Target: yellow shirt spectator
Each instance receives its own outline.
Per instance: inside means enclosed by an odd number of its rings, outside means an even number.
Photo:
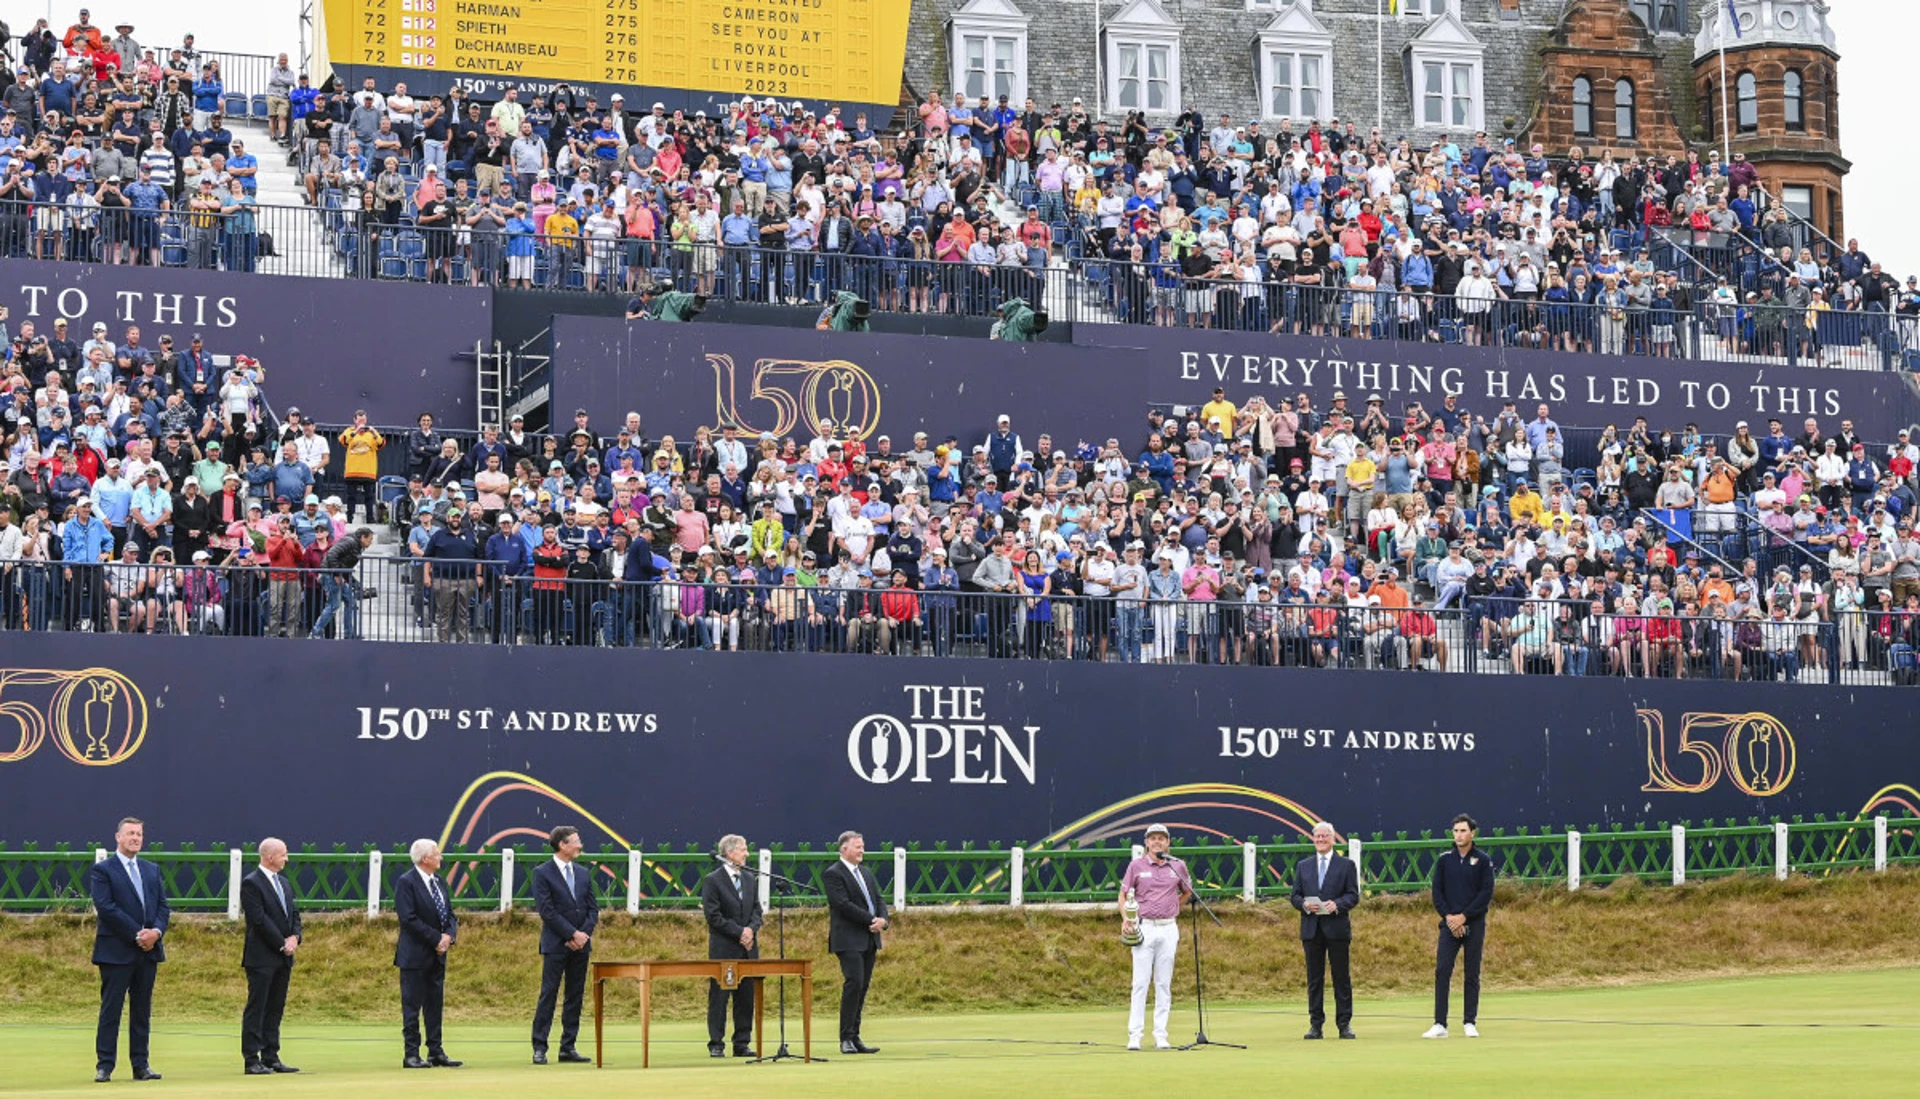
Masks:
[[[1371,491],[1377,476],[1377,466],[1366,451],[1362,451],[1346,468],[1346,476],[1349,489],[1355,491]]]
[[[1213,400],[1204,405],[1201,411],[1201,419],[1203,423],[1210,421],[1214,416],[1220,418],[1222,436],[1229,440],[1234,439],[1234,428],[1237,411],[1235,405],[1220,395]]]
[[[1545,525],[1545,508],[1543,499],[1529,487],[1522,487],[1516,490],[1509,503],[1510,517],[1517,523],[1530,519],[1537,523]]]
[[[345,455],[344,478],[351,480],[373,480],[377,478],[378,453],[384,446],[384,437],[373,428],[353,426],[341,431],[340,442]]]

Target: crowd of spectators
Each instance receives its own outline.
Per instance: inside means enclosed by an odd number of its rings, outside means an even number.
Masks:
[[[239,360],[220,378],[206,374],[204,347],[143,349],[138,329],[73,346],[26,330],[15,345],[54,363],[86,362],[71,391],[58,366],[6,376],[2,618],[11,626],[355,636],[363,595],[390,580],[414,626],[446,640],[499,640],[947,653],[968,638],[994,656],[1450,667],[1449,646],[1492,659],[1586,673],[1753,676],[1906,666],[1920,617],[1920,538],[1914,534],[1916,441],[1867,442],[1843,419],[1704,438],[1694,426],[1656,431],[1643,419],[1599,432],[1593,468],[1568,468],[1566,439],[1547,405],[1472,413],[1455,397],[1390,415],[1378,395],[1235,404],[1222,389],[1204,406],[1154,413],[1138,439],[1024,440],[1007,415],[985,439],[853,439],[826,423],[814,437],[742,438],[734,428],[650,439],[635,412],[607,431],[582,411],[553,434],[526,433],[522,419],[464,441],[436,430],[431,416],[391,439],[366,421],[326,431],[291,407],[282,423],[262,417],[259,364]],[[376,505],[381,450],[393,445],[406,463],[406,488]],[[381,511],[394,530],[399,560],[362,564]]]
[[[1412,339],[1489,340],[1612,353],[1674,354],[1691,316],[1738,353],[1805,354],[1816,350],[1822,312],[1858,310],[1920,316],[1920,281],[1902,287],[1857,249],[1819,257],[1778,199],[1761,197],[1756,173],[1743,159],[1588,156],[1579,147],[1551,160],[1542,147],[1444,133],[1425,148],[1347,123],[1263,126],[1190,111],[1163,129],[1134,113],[1116,127],[1083,108],[928,97],[909,127],[890,134],[865,117],[748,96],[718,113],[636,108],[562,88],[523,104],[516,91],[488,106],[455,91],[419,102],[402,85],[385,94],[370,82],[350,95],[295,103],[296,124],[305,126],[310,201],[336,191],[343,208],[364,213],[372,241],[419,230],[434,279],[452,279],[457,258],[468,281],[632,290],[664,270],[692,289],[750,300],[819,301],[850,288],[886,311],[988,313],[1013,296],[1038,301],[1056,253],[1080,261],[1114,315],[1138,323],[1250,327]]]

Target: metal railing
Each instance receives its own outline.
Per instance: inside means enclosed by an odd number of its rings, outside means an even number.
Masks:
[[[1920,347],[1920,319],[1876,311],[1812,311],[1779,305],[1668,301],[1617,310],[1550,292],[1478,302],[1437,295],[1303,284],[1273,276],[1263,264],[1250,277],[1188,278],[1171,263],[1121,263],[1033,249],[994,264],[674,241],[664,229],[658,239],[533,232],[545,216],[515,224],[511,210],[493,204],[465,225],[422,225],[417,219],[416,180],[407,178],[403,197],[383,202],[372,194],[316,188],[317,206],[251,205],[231,213],[91,211],[36,221],[29,203],[0,201],[0,255],[264,273],[627,295],[658,281],[727,302],[816,306],[850,290],[880,312],[994,317],[1004,301],[1021,297],[1061,321],[1207,329],[1733,362],[1877,370],[1894,369],[1907,351]]]
[[[1768,822],[1590,826],[1582,831],[1489,830],[1479,841],[1511,883],[1578,889],[1632,877],[1659,884],[1739,874],[1812,877],[1920,865],[1920,817],[1834,819],[1818,816]],[[893,907],[1114,902],[1124,868],[1140,849],[1123,846],[875,845],[868,863]],[[690,845],[678,851],[607,848],[581,855],[603,910],[697,909],[701,881],[713,866],[711,851]],[[409,866],[405,849],[307,847],[292,852],[285,873],[304,909],[379,913],[388,902],[389,882]],[[1294,867],[1314,851],[1306,835],[1180,845],[1173,852],[1188,863],[1199,892],[1215,899],[1277,900],[1290,892]],[[85,911],[89,906],[87,870],[108,851],[62,845],[46,851],[30,844],[17,851],[0,844],[0,912]],[[239,879],[252,859],[239,848],[182,846],[176,849],[149,848],[140,855],[160,871],[170,906],[177,912],[239,915]],[[531,875],[519,867],[544,859],[546,852],[513,848],[448,849],[443,870],[454,907],[470,912],[532,908]],[[1451,846],[1442,835],[1342,836],[1369,894],[1414,893],[1429,889],[1435,860]],[[760,849],[755,865],[803,883],[792,900],[813,907],[826,901],[819,875],[839,854],[806,846]]]
[[[1345,593],[1315,597],[1284,590],[1245,602],[1017,594],[918,586],[918,562],[905,562],[906,585],[822,573],[807,587],[795,576],[774,584],[754,582],[779,565],[750,562],[743,551],[726,576],[669,563],[662,579],[639,582],[505,573],[494,564],[370,556],[351,572],[276,565],[224,551],[221,565],[18,563],[0,573],[0,629],[472,644],[639,648],[862,656],[1013,659],[1429,671],[1469,674],[1607,675],[1867,686],[1920,685],[1920,612],[1861,610],[1832,614],[1823,599],[1784,607],[1782,617],[1721,618],[1709,611],[1594,614],[1586,601],[1520,595],[1517,569],[1495,577],[1503,594],[1466,598],[1456,587],[1434,592],[1440,605],[1350,606]],[[1424,562],[1414,568],[1411,596],[1433,576]],[[596,572],[589,553],[578,571]],[[575,562],[572,548],[555,567]]]

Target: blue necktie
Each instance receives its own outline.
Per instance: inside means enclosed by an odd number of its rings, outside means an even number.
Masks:
[[[428,883],[436,909],[443,927],[450,921],[450,913],[446,901],[442,893],[437,879],[429,878]]]
[[[141,871],[136,859],[127,858],[124,865],[141,905],[141,916],[144,921],[146,905]]]
[[[864,875],[856,866],[852,872],[855,880],[863,896],[869,916],[876,916],[872,898],[864,882]]]
[[[563,863],[561,868],[570,899],[576,897],[572,868],[571,863]]]
[[[1319,888],[1324,889],[1328,864],[1328,858],[1322,855],[1319,861]]]
[[[283,909],[283,914],[290,916],[290,905],[288,889],[283,877],[275,873],[272,877],[275,887],[275,891]]]

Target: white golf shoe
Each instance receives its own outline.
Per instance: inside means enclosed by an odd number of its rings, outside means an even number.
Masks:
[[[1425,1039],[1444,1039],[1448,1037],[1448,1029],[1443,1025],[1435,1024],[1421,1036]]]

